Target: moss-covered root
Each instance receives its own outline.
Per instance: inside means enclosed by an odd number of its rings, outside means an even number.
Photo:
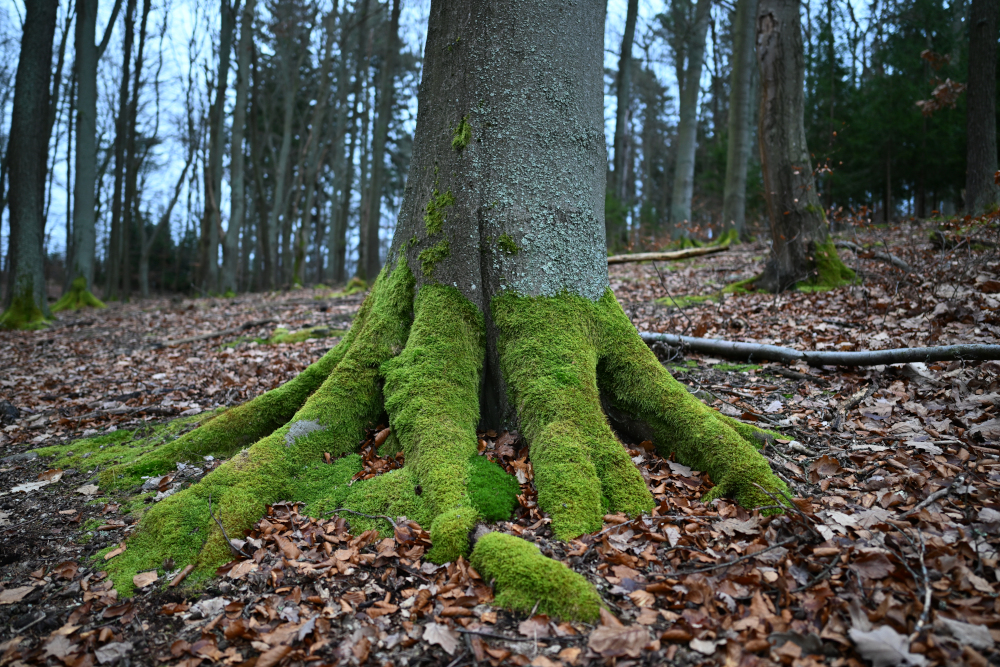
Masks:
[[[208,511],[209,497],[230,538],[239,536],[263,515],[267,504],[285,498],[299,499],[308,484],[321,486],[323,481],[309,477],[307,469],[321,462],[324,451],[337,455],[355,450],[367,427],[374,426],[382,411],[382,399],[377,380],[379,366],[401,350],[408,334],[413,298],[413,276],[402,261],[391,273],[385,267],[368,298],[369,304],[364,324],[357,327],[337,366],[286,423],[205,477],[202,481],[158,503],[143,517],[138,532],[129,540],[126,552],[107,564],[119,592],[126,594],[132,589],[131,576],[144,569],[159,568],[168,557],[178,565],[195,562],[195,580],[211,574],[217,566],[231,557],[229,547]]]
[[[537,606],[537,611],[563,619],[593,621],[600,616],[600,599],[595,589],[585,578],[562,563],[544,556],[534,544],[510,535],[494,532],[484,536],[477,541],[470,560],[472,565],[486,581],[494,580],[496,588],[495,604],[508,609],[528,613]]]
[[[100,308],[104,308],[107,306],[90,292],[87,288],[86,278],[80,276],[73,281],[70,288],[51,308],[52,312],[60,312],[66,310],[78,310],[85,307]]]
[[[468,493],[469,459],[477,454],[476,426],[479,418],[479,389],[485,350],[485,330],[482,316],[476,307],[451,286],[426,285],[420,289],[414,303],[414,320],[404,351],[384,365],[386,406],[393,432],[404,449],[407,466],[415,471],[433,519],[430,530],[433,547],[427,558],[444,563],[468,552],[468,533],[478,520]]]
[[[623,445],[614,436],[602,412],[596,379],[598,335],[595,304],[585,298],[567,295],[533,298],[505,295],[494,299],[491,307],[498,334],[497,340],[501,369],[530,449],[540,507],[551,515],[553,532],[562,540],[599,529],[607,506],[633,515],[651,509],[655,502]]]
[[[756,485],[780,497],[789,493],[788,488],[771,470],[768,462],[756,449],[769,434],[726,418],[697,399],[669,374],[635,332],[633,326],[609,289],[599,303],[604,328],[600,382],[602,389],[618,409],[639,419],[652,429],[657,450],[664,455],[674,453],[681,462],[696,469],[708,472],[716,486],[702,499],[706,502],[729,495],[746,508],[775,505],[774,500]]]
[[[9,307],[0,314],[0,329],[25,330],[36,330],[44,328],[48,325],[48,320],[44,312],[35,302],[30,289],[23,294],[15,295]]]
[[[833,288],[848,284],[856,280],[856,273],[842,262],[838,254],[833,242],[829,239],[813,248],[813,257],[815,264],[815,277],[811,281],[807,281],[804,287],[823,288]]]

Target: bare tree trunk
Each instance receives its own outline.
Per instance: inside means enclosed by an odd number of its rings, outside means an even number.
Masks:
[[[44,221],[43,216],[49,136],[49,119],[51,59],[58,5],[58,0],[36,0],[27,4],[15,83],[15,90],[8,147],[10,179],[10,235],[8,281],[5,303],[6,309],[0,319],[0,328],[22,328],[40,325],[48,314],[44,270]]]
[[[628,247],[628,234],[624,212],[627,206],[628,194],[629,169],[631,165],[631,143],[629,133],[629,111],[631,95],[631,56],[638,10],[638,0],[629,0],[627,7],[625,27],[623,33],[616,79],[616,120],[614,140],[613,169],[610,175],[609,191],[613,199],[610,214],[606,218],[606,234],[608,247],[612,249]]]
[[[340,55],[337,73],[338,90],[337,99],[337,114],[333,147],[333,157],[335,174],[333,190],[331,194],[331,209],[329,231],[327,235],[328,272],[332,284],[336,284],[344,281],[344,257],[346,241],[346,215],[341,214],[341,203],[345,192],[349,191],[353,166],[350,162],[351,150],[345,157],[345,141],[349,119],[348,96],[349,92],[347,68],[347,44],[350,33],[346,10],[342,15],[339,48]]]
[[[119,299],[121,292],[121,266],[123,249],[122,216],[122,195],[126,157],[125,152],[127,141],[127,124],[129,105],[129,83],[131,68],[131,55],[134,37],[134,19],[137,0],[128,0],[126,8],[123,53],[122,76],[119,93],[119,110],[116,125],[115,154],[115,175],[113,195],[110,205],[112,217],[109,247],[106,260],[108,267],[108,298]]]
[[[265,189],[262,176],[265,137],[261,127],[260,118],[263,102],[261,87],[261,76],[257,66],[256,50],[251,44],[251,68],[254,78],[254,90],[250,110],[251,138],[251,159],[253,166],[257,223],[258,221],[256,259],[259,270],[254,288],[263,290],[272,289],[276,282],[273,248],[269,223],[270,214],[265,198]]]
[[[998,169],[996,124],[996,56],[998,36],[998,16],[1000,5],[996,0],[972,0],[970,15],[970,32],[969,63],[975,65],[969,67],[967,91],[967,154],[966,209],[969,214],[976,215],[995,209],[1000,202],[1000,186],[994,181]]]
[[[370,209],[369,205],[368,172],[370,154],[368,148],[368,143],[370,120],[369,64],[371,59],[374,34],[374,28],[361,31],[362,38],[367,35],[365,52],[364,57],[359,59],[359,71],[363,77],[362,96],[361,129],[358,147],[360,151],[359,170],[359,195],[360,193],[358,260],[355,270],[355,276],[363,278],[368,241],[367,237],[368,221]]]
[[[231,196],[230,219],[223,243],[223,265],[221,279],[220,292],[237,291],[237,273],[239,258],[239,234],[244,225],[246,196],[244,178],[244,141],[249,83],[250,58],[253,36],[253,27],[256,0],[247,0],[241,17],[237,61],[237,71],[236,94],[231,144]]]
[[[746,237],[746,192],[747,166],[751,148],[752,82],[756,65],[754,54],[755,20],[758,0],[738,0],[733,23],[733,50],[731,66],[727,156],[722,223],[723,230],[735,229],[741,239]]]
[[[706,36],[711,5],[711,0],[698,0],[695,8],[693,21],[685,36],[687,43],[687,64],[680,96],[679,121],[677,136],[677,148],[670,216],[674,237],[687,235],[681,226],[691,219],[691,205],[693,194],[695,155],[697,136],[697,111]]]
[[[364,264],[363,274],[359,272],[362,278],[373,280],[378,274],[381,267],[379,252],[380,248],[379,235],[381,216],[382,188],[385,148],[393,106],[393,93],[395,77],[395,63],[398,50],[397,36],[399,27],[400,5],[399,0],[392,0],[391,15],[385,42],[385,52],[382,59],[378,109],[373,131],[371,178],[369,186],[367,224],[362,232],[366,237],[364,258],[359,257],[359,265]]]
[[[851,275],[839,260],[835,249],[829,241],[826,221],[816,191],[804,129],[803,53],[798,0],[760,0],[756,21],[757,58],[760,70],[762,91],[759,136],[765,194],[770,220],[772,255],[757,283],[760,288],[775,292],[791,288],[798,282],[812,279],[827,285],[836,285]]]

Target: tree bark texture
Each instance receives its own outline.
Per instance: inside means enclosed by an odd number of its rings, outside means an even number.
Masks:
[[[970,11],[969,71],[967,89],[967,149],[966,210],[975,216],[995,208],[1000,201],[1000,187],[994,180],[998,167],[996,125],[996,70],[999,3],[995,0],[972,0]]]
[[[121,259],[124,247],[122,223],[122,205],[123,183],[125,174],[129,100],[129,90],[132,50],[134,38],[134,21],[136,0],[128,0],[124,19],[125,29],[123,45],[122,75],[119,91],[119,106],[116,123],[114,189],[110,206],[112,217],[108,252],[106,259],[108,268],[107,275],[107,291],[109,298],[116,299],[121,297]]]
[[[741,238],[746,235],[746,193],[747,165],[750,153],[753,75],[756,68],[754,53],[755,21],[757,11],[757,0],[737,0],[733,26],[733,50],[730,80],[730,93],[727,154],[722,222],[724,230],[735,229]]]
[[[685,35],[687,63],[680,95],[679,122],[677,134],[677,148],[672,195],[670,220],[674,228],[674,237],[687,235],[681,226],[690,220],[694,180],[695,154],[697,143],[697,126],[698,102],[707,28],[710,16],[711,0],[698,0],[694,12],[693,21],[686,26]]]
[[[629,130],[629,120],[632,56],[632,51],[638,8],[638,0],[629,0],[627,7],[625,28],[623,33],[616,79],[616,120],[613,151],[613,169],[610,175],[609,189],[615,200],[617,213],[606,220],[608,246],[612,248],[627,247],[629,240],[625,217],[617,212],[623,209],[628,198],[628,186],[631,149]]]
[[[5,304],[8,311],[0,321],[0,325],[21,326],[48,313],[43,265],[44,261],[44,196],[49,137],[49,118],[51,58],[58,4],[58,0],[38,0],[27,4],[17,70],[8,149],[9,171],[10,236],[8,277],[8,288]]]
[[[757,58],[760,72],[762,98],[758,131],[764,184],[772,238],[772,254],[757,284],[769,291],[782,291],[809,277],[817,245],[827,242],[827,228],[816,190],[804,131],[803,48],[800,27],[798,0],[760,0],[756,21]]]

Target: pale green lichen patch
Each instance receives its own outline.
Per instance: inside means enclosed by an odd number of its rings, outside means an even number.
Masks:
[[[545,557],[534,544],[510,535],[494,532],[481,537],[476,544],[470,559],[471,564],[486,581],[494,581],[496,589],[495,603],[502,607],[527,614],[533,610],[559,618],[586,621],[596,620],[600,613],[600,598],[593,586],[581,575],[558,561]]]
[[[453,130],[452,147],[456,151],[460,152],[471,142],[472,136],[471,126],[468,122],[468,116],[464,116],[461,120],[457,127]]]
[[[73,281],[70,288],[51,308],[52,312],[58,312],[66,310],[77,310],[84,307],[105,308],[105,304],[94,296],[87,288],[86,278],[80,276]]]
[[[430,200],[428,201],[424,217],[425,227],[428,235],[432,235],[442,232],[444,224],[446,209],[454,204],[455,200],[450,190],[442,194],[439,190],[435,189]]]
[[[435,245],[425,249],[418,255],[423,275],[428,278],[432,277],[437,264],[450,256],[450,244],[448,239],[443,239]]]

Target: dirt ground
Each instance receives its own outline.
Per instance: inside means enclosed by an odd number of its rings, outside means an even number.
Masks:
[[[102,571],[157,497],[196,480],[221,462],[206,460],[124,494],[99,489],[100,464],[61,468],[31,450],[119,432],[125,443],[176,417],[198,420],[283,383],[337,343],[364,295],[342,296],[322,288],[223,299],[163,298],[62,315],[49,330],[0,333],[0,665],[326,665],[541,665],[863,665],[1000,665],[1000,418],[1000,364],[991,361],[914,364],[856,369],[740,363],[654,346],[662,361],[691,391],[726,414],[778,430],[787,436],[763,451],[797,495],[795,512],[766,518],[723,500],[706,507],[698,500],[712,485],[707,475],[657,455],[647,443],[625,442],[659,504],[649,517],[606,516],[603,530],[567,543],[554,540],[536,501],[529,451],[517,433],[480,433],[480,452],[518,476],[522,491],[514,517],[494,527],[530,540],[595,583],[608,608],[596,626],[512,613],[491,606],[492,589],[464,560],[438,567],[422,559],[429,536],[413,522],[399,522],[391,534],[351,531],[351,515],[312,517],[291,498],[274,506],[242,544],[243,553],[204,586],[168,585],[184,571],[172,562],[138,582],[134,598],[119,597]],[[840,252],[862,277],[858,284],[829,291],[775,295],[719,293],[723,286],[758,272],[768,250],[752,244],[684,262],[612,266],[611,286],[639,329],[815,349],[846,350],[1000,342],[1000,253],[979,239],[931,244],[926,225],[907,223],[893,230],[864,229],[843,238],[897,255],[909,265],[909,272],[863,253]],[[402,464],[374,453],[385,425],[374,425],[362,446],[365,477]],[[310,330],[302,342],[271,343],[277,329]]]

